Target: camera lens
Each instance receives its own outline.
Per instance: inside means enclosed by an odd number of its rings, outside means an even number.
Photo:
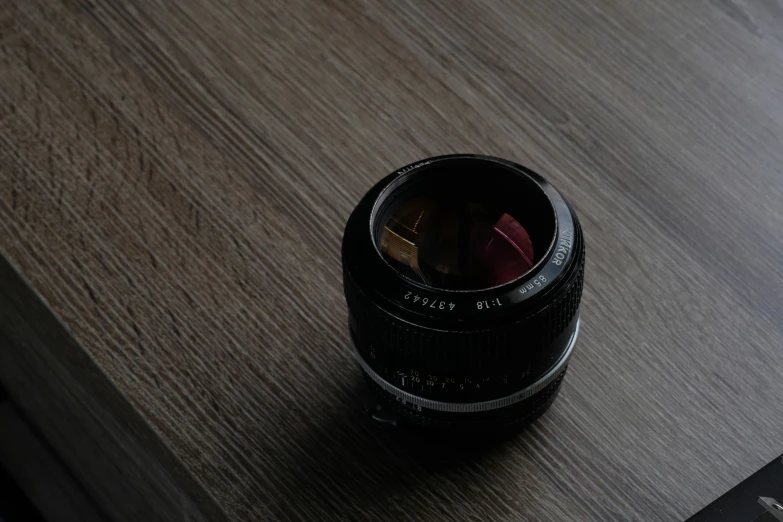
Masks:
[[[574,210],[548,182],[527,168],[496,158],[472,155],[455,155],[432,158],[404,167],[377,183],[360,202],[347,223],[342,246],[345,296],[348,304],[351,336],[372,397],[372,414],[379,420],[412,427],[474,432],[523,427],[549,408],[560,387],[578,332],[584,261],[584,240]]]

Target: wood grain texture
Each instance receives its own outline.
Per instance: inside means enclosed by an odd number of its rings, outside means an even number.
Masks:
[[[0,5],[0,228],[2,333],[10,340],[0,354],[0,379],[61,453],[103,509],[117,520],[628,520],[683,520],[782,451],[783,385],[778,362],[783,342],[783,5],[779,0],[619,1],[568,2],[561,0],[447,2],[191,0],[183,1],[7,0]],[[458,466],[432,467],[361,421],[360,377],[351,358],[338,262],[342,228],[352,208],[373,183],[395,168],[423,157],[452,152],[479,152],[514,159],[546,175],[575,205],[588,238],[588,258],[581,338],[560,397],[548,414],[514,441]]]

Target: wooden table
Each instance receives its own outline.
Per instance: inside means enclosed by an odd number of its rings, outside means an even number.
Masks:
[[[101,509],[115,521],[192,520],[683,520],[777,455],[783,449],[783,380],[779,363],[783,342],[783,6],[779,0],[440,2],[225,0],[162,1],[4,0],[0,10],[0,381],[52,444]],[[458,465],[432,466],[362,420],[361,378],[349,348],[339,255],[343,224],[364,192],[389,171],[425,156],[473,151],[520,161],[548,177],[574,203],[588,238],[588,255],[581,335],[561,396],[546,416],[514,441]]]

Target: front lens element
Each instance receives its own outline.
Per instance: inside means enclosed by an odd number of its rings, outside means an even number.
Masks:
[[[489,288],[513,281],[528,272],[535,262],[535,250],[527,230],[511,215],[484,202],[472,201],[444,201],[416,198],[401,204],[388,219],[381,232],[381,251],[385,258],[403,274],[425,285],[437,288],[465,290]]]
[[[483,165],[480,171],[474,170],[476,164],[456,162],[448,165],[438,165],[427,168],[418,182],[399,187],[384,198],[384,209],[376,218],[380,227],[376,235],[379,251],[385,260],[401,274],[425,286],[447,290],[481,290],[509,283],[527,274],[547,251],[554,236],[555,220],[550,202],[543,192],[529,179],[514,174],[501,165],[489,163]]]

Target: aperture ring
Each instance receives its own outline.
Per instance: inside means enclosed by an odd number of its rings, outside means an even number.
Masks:
[[[448,412],[456,412],[463,413],[488,411],[506,407],[531,397],[543,389],[552,382],[558,378],[562,371],[567,365],[570,358],[579,332],[580,321],[578,317],[576,327],[569,341],[566,349],[555,365],[540,379],[534,383],[510,395],[500,398],[486,401],[465,403],[437,401],[420,397],[400,389],[385,380],[372,369],[357,351],[356,356],[359,363],[370,378],[384,390],[401,401],[432,410]]]

